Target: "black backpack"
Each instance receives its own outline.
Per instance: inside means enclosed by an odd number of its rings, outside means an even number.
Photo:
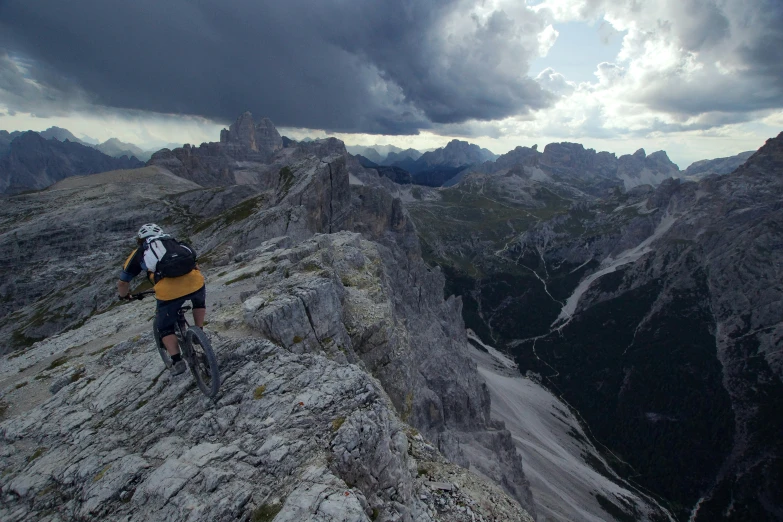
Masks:
[[[196,253],[194,249],[185,243],[169,237],[161,237],[153,240],[146,244],[145,248],[149,249],[158,260],[154,275],[156,281],[166,277],[170,278],[183,276],[189,273],[196,268]],[[159,248],[157,244],[154,249],[150,244],[157,243],[164,248]],[[163,254],[159,255],[162,249]]]

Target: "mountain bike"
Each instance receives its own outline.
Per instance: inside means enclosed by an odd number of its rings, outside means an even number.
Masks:
[[[200,390],[208,397],[212,398],[216,396],[220,385],[219,367],[211,344],[202,329],[196,326],[190,326],[185,316],[186,311],[191,310],[191,306],[182,306],[178,311],[175,333],[182,356],[195,379]],[[162,342],[157,328],[153,323],[153,334],[161,357],[167,369],[171,369],[173,365],[171,358]],[[155,294],[153,290],[130,295],[131,299],[140,300],[149,295]]]

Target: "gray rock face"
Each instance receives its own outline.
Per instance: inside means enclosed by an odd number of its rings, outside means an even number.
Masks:
[[[256,143],[256,135],[255,124],[251,112],[245,112],[231,125],[227,134],[227,143],[238,147],[247,151],[258,152],[259,149]]]
[[[256,140],[260,150],[267,150],[271,152],[275,152],[283,148],[282,138],[272,122],[269,118],[263,118],[256,126]]]
[[[55,139],[46,140],[36,133],[29,131],[13,139],[5,156],[0,158],[0,193],[8,193],[12,194],[28,190],[45,188],[60,180],[70,176],[89,174],[114,170],[140,167],[142,163],[134,158],[123,157],[115,158],[106,155],[90,147],[69,141],[61,142]]]
[[[228,131],[224,129],[221,133],[221,143],[235,147],[246,153],[251,152],[260,152],[273,153],[283,148],[282,138],[276,129],[273,123],[268,118],[264,118],[256,124],[250,112],[245,112],[231,125]]]

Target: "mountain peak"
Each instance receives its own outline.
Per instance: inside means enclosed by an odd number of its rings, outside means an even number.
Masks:
[[[256,123],[251,112],[247,111],[240,115],[237,119],[229,128],[221,130],[220,143],[231,145],[250,152],[274,152],[283,148],[283,143],[282,138],[271,120],[265,117]]]
[[[783,131],[776,137],[768,139],[762,147],[754,154],[750,157],[747,161],[739,170],[746,171],[750,169],[760,169],[767,172],[772,172],[776,174],[783,171]]]

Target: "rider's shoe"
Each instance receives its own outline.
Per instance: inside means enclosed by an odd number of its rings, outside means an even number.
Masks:
[[[187,366],[185,361],[181,359],[180,360],[173,364],[172,368],[171,369],[171,373],[173,376],[182,374],[183,373],[187,371]]]

